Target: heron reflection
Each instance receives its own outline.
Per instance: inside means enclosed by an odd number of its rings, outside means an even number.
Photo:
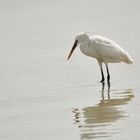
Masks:
[[[97,105],[93,106],[88,106],[81,109],[77,108],[75,108],[73,109],[74,117],[74,123],[79,126],[80,131],[80,135],[81,139],[91,139],[101,137],[109,137],[113,135],[111,134],[117,133],[117,130],[113,129],[113,128],[111,129],[108,127],[117,121],[123,118],[125,118],[129,116],[121,107],[123,105],[127,104],[131,101],[134,96],[133,91],[132,89],[127,89],[123,91],[110,91],[110,89],[109,87],[107,91],[104,90],[104,86],[102,86],[101,96],[101,100],[100,101]],[[117,97],[113,98],[110,97],[110,92],[115,95],[117,95]],[[104,98],[106,97],[106,99]],[[113,93],[114,92],[116,93]],[[105,95],[106,93],[106,96]]]

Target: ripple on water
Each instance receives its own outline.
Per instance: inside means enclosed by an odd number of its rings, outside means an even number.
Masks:
[[[120,90],[109,90],[105,91],[104,88],[101,92],[101,97],[102,97],[99,103],[94,106],[89,106],[79,109],[81,108],[73,108],[74,120],[74,124],[77,125],[80,130],[80,138],[83,139],[89,139],[106,137],[110,137],[117,133],[118,133],[121,131],[114,127],[113,125],[120,120],[126,119],[130,115],[121,107],[129,103],[134,97],[133,91],[132,89]],[[110,98],[110,94],[111,92],[111,96]],[[106,98],[105,96],[106,93]]]

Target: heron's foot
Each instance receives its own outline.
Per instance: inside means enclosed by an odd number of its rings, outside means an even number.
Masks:
[[[103,79],[99,82],[104,83],[105,83],[105,80]]]

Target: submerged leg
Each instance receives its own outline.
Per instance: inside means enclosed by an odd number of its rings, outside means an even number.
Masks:
[[[99,82],[104,83],[104,79],[105,80],[103,71],[102,67],[102,63],[98,62],[100,67],[102,78],[103,79]]]
[[[108,86],[110,86],[110,76],[108,66],[107,62],[105,65],[106,65],[107,75]]]

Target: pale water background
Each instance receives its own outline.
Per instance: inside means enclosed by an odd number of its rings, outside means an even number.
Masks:
[[[72,0],[68,1],[64,0],[37,0],[0,0],[0,139],[5,140],[84,140],[98,139],[105,140],[123,140],[140,139],[140,50],[140,1],[136,0],[78,0],[76,1]],[[66,61],[67,56],[73,44],[74,38],[77,33],[83,31],[92,31],[112,39],[122,46],[126,50],[130,53],[134,60],[134,65],[128,65],[123,63],[119,64],[109,64],[111,76],[111,87],[109,91],[106,84],[104,91],[99,81],[101,79],[99,67],[96,60],[85,56],[77,49],[70,61]]]

